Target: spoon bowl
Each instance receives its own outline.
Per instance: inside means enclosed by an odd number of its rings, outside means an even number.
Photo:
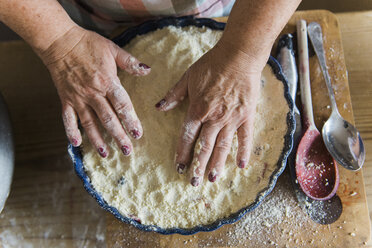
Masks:
[[[305,133],[298,147],[296,159],[296,175],[301,188],[307,196],[314,200],[327,200],[333,197],[337,190],[339,183],[338,169],[334,160],[327,150],[322,139],[320,132],[316,129],[309,128]]]
[[[350,170],[359,170],[362,166],[364,162],[365,158],[365,151],[363,142],[357,129],[353,125],[342,118],[338,113],[339,112],[334,111],[323,127],[322,130],[323,139],[329,153],[334,157],[336,161],[344,167]]]

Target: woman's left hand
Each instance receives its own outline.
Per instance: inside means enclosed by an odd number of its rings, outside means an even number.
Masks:
[[[192,65],[179,81],[156,106],[159,111],[170,111],[188,95],[190,102],[177,147],[176,160],[176,168],[179,174],[183,174],[187,167],[191,166],[191,184],[196,187],[201,183],[207,170],[209,181],[214,182],[221,174],[227,157],[230,151],[235,132],[237,132],[238,139],[237,166],[244,169],[249,160],[252,142],[254,118],[256,110],[256,106],[260,88],[260,77],[267,58],[258,60],[241,51],[233,49],[226,44],[219,43]]]

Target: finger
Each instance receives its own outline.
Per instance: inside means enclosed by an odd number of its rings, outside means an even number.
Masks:
[[[170,90],[169,90],[165,97],[156,104],[155,106],[158,110],[163,111],[167,111],[172,109],[176,107],[179,103],[183,101],[183,100],[187,95],[188,86],[187,84],[187,80],[182,79]]]
[[[120,122],[109,103],[108,103],[106,99],[100,96],[98,96],[90,101],[90,104],[96,113],[101,122],[104,127],[110,134],[113,137],[125,156],[129,156],[132,150],[132,146],[131,142],[129,138],[126,134],[123,127]]]
[[[212,153],[216,138],[220,129],[218,126],[206,123],[202,126],[199,138],[195,145],[194,152],[193,161],[191,165],[191,182],[192,186],[198,186],[202,182],[207,164],[210,157]]]
[[[118,66],[122,69],[133,75],[139,76],[143,76],[149,74],[151,70],[151,68],[147,65],[143,63],[142,63],[130,54],[121,48],[117,46],[116,51],[116,57],[115,59]]]
[[[219,175],[221,175],[224,166],[228,155],[231,149],[231,146],[235,131],[236,130],[230,127],[226,126],[219,132],[219,133],[217,137],[215,145],[213,151],[213,153],[209,161],[209,167],[208,180],[211,182],[215,182],[217,179]]]
[[[75,147],[80,146],[80,145],[82,141],[80,130],[78,128],[78,123],[77,116],[72,106],[68,104],[64,104],[62,108],[62,117],[67,137],[70,143]]]
[[[108,91],[107,96],[111,103],[115,111],[123,122],[128,132],[133,138],[138,139],[143,135],[143,129],[132,104],[129,96],[125,90],[120,83],[120,81],[117,77],[115,80],[116,82],[111,90]]]
[[[193,147],[198,135],[201,126],[201,122],[192,118],[189,111],[186,117],[182,127],[181,134],[180,139],[179,137],[176,153],[176,169],[179,174],[183,174],[186,168],[190,163],[192,158],[192,151]]]
[[[77,108],[79,117],[80,117],[81,124],[85,131],[91,143],[96,149],[100,155],[100,156],[104,158],[108,156],[109,153],[105,143],[99,131],[99,130],[95,114],[89,106],[79,106],[81,107]]]
[[[253,132],[253,122],[249,121],[245,121],[239,128],[237,132],[238,140],[238,145],[237,160],[237,165],[239,168],[243,168],[247,166],[252,148]]]

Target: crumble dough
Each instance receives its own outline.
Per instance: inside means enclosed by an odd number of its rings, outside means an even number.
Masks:
[[[133,39],[125,49],[141,61],[151,66],[152,70],[148,76],[142,77],[131,76],[122,71],[118,75],[129,94],[143,126],[144,134],[140,140],[133,142],[133,153],[128,157],[124,156],[112,138],[105,132],[104,137],[110,149],[110,155],[104,159],[100,157],[84,135],[83,160],[88,175],[95,189],[101,194],[108,204],[118,209],[121,214],[141,221],[142,224],[158,226],[164,228],[178,227],[187,228],[211,223],[229,215],[252,203],[260,192],[268,185],[270,176],[275,169],[284,145],[284,137],[287,130],[286,115],[290,111],[284,96],[283,83],[277,80],[268,64],[264,69],[261,82],[261,91],[256,113],[253,151],[248,165],[244,170],[236,167],[237,138],[235,138],[222,175],[214,184],[205,179],[199,187],[191,187],[188,173],[181,175],[176,172],[174,161],[176,145],[187,107],[187,101],[169,112],[158,112],[154,106],[181,77],[190,65],[215,45],[223,32],[204,28],[188,27],[184,28],[168,27]]]

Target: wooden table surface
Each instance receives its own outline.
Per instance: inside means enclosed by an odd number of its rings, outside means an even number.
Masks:
[[[0,43],[0,51],[16,51],[11,54],[0,54],[0,68],[4,71],[12,72],[11,76],[14,83],[4,83],[0,79],[0,89],[8,103],[13,122],[16,147],[16,167],[11,194],[4,210],[0,217],[0,247],[17,247],[31,245],[38,247],[104,247],[105,232],[104,213],[84,190],[81,183],[73,173],[66,151],[66,142],[60,117],[58,98],[46,70],[27,45],[20,41],[16,42]],[[368,12],[348,13],[338,14],[348,74],[355,121],[365,142],[367,153],[366,160],[363,170],[368,201],[370,208],[370,217],[372,215],[372,109],[372,51],[370,44],[372,37],[372,11]],[[23,64],[27,63],[27,68],[19,68],[5,60],[6,56]],[[36,118],[41,112],[43,113],[42,118]],[[26,70],[33,73],[21,73]],[[21,99],[24,104],[18,104]],[[371,243],[365,247],[372,247]]]

